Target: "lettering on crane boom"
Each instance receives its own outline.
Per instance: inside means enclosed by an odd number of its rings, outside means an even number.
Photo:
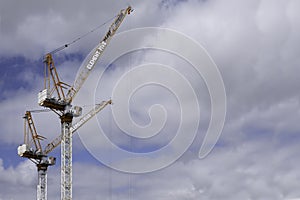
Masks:
[[[91,70],[93,67],[95,63],[99,57],[100,55],[104,50],[107,44],[105,41],[102,41],[99,46],[96,50],[94,54],[89,62],[86,67],[89,70]]]

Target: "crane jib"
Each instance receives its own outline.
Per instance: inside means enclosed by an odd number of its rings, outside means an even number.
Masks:
[[[80,120],[79,122],[73,125],[70,129],[71,132],[74,132],[75,131],[82,125],[87,121],[93,116],[93,115],[89,113],[86,115],[81,119]]]
[[[99,46],[96,50],[94,54],[89,62],[86,66],[87,69],[90,70],[92,69],[95,63],[99,57],[100,55],[104,50],[107,44],[105,41],[102,41]]]

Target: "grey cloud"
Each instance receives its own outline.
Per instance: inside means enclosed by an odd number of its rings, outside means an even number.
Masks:
[[[151,2],[142,3],[133,1],[121,2],[115,1],[111,2],[105,1],[96,1],[92,0],[83,2],[66,1],[62,2],[61,1],[43,2],[33,0],[24,2],[14,1],[1,1],[0,20],[1,47],[0,50],[1,54],[6,56],[15,55],[19,55],[35,59],[37,59],[44,54],[71,41],[81,35],[84,34],[93,28],[101,24],[118,13],[120,9],[124,8],[131,4],[135,10],[136,18],[129,22],[125,22],[121,30],[125,30],[131,27],[142,26],[152,26],[158,23],[160,15],[157,11],[157,7],[155,3]],[[95,41],[100,40],[98,35],[94,34],[78,46],[70,51],[73,52],[84,52],[95,46]]]

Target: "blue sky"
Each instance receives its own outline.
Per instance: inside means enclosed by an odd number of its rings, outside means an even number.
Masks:
[[[172,29],[186,35],[202,45],[207,51],[218,67],[226,88],[227,104],[226,119],[221,137],[213,151],[205,159],[198,159],[198,152],[209,123],[211,112],[211,103],[207,88],[201,76],[196,76],[188,63],[174,55],[159,51],[144,51],[123,55],[112,63],[100,80],[97,76],[109,59],[109,55],[105,55],[74,102],[80,105],[85,105],[84,110],[89,110],[94,100],[99,101],[109,99],[118,80],[136,66],[147,63],[154,62],[172,66],[190,80],[192,87],[201,92],[197,93],[201,115],[197,137],[182,157],[167,168],[146,174],[133,174],[116,171],[106,166],[89,152],[92,148],[85,143],[95,144],[113,160],[119,160],[125,166],[130,166],[130,162],[126,162],[93,136],[99,134],[97,120],[112,141],[125,149],[137,152],[145,152],[160,148],[169,143],[174,136],[181,116],[178,102],[167,88],[152,85],[138,90],[132,97],[129,108],[133,120],[140,126],[150,124],[149,108],[155,104],[162,104],[168,113],[166,123],[159,134],[149,139],[137,139],[126,135],[114,120],[111,111],[112,107],[108,107],[77,133],[73,136],[73,199],[205,199],[214,200],[223,199],[280,200],[300,198],[299,143],[300,96],[299,39],[300,27],[299,0],[247,0],[243,1],[233,0],[193,0],[179,1],[171,0],[139,1],[55,1],[44,3],[34,0],[24,2],[0,0],[0,108],[1,112],[0,151],[0,200],[13,199],[34,199],[36,195],[37,174],[35,166],[29,161],[18,156],[16,149],[23,141],[23,116],[26,110],[40,109],[37,103],[37,94],[43,87],[43,70],[42,55],[74,39],[102,23],[130,4],[135,11],[125,19],[118,32],[145,27],[162,27]],[[83,61],[108,28],[104,27],[53,56],[61,79],[67,83],[72,83]],[[59,134],[59,120],[54,113],[37,113],[33,115],[39,133],[48,138],[44,145]],[[58,199],[60,195],[60,147],[50,155],[57,157],[57,164],[48,170],[48,199]],[[143,42],[143,38],[136,38],[136,41],[125,41],[117,45]],[[153,115],[154,118],[161,119],[162,116]],[[140,167],[145,166],[146,162],[140,163]],[[146,74],[141,79],[151,75]],[[128,86],[134,82],[129,81]]]

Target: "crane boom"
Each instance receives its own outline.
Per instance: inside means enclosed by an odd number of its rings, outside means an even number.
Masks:
[[[104,37],[100,42],[96,48],[94,52],[89,59],[84,65],[84,67],[79,74],[73,85],[68,91],[66,99],[68,103],[71,103],[74,97],[79,90],[80,89],[87,78],[89,74],[94,67],[100,57],[110,41],[112,37],[120,26],[126,15],[131,13],[132,10],[130,6],[125,9],[121,10],[119,14],[116,17],[114,21],[111,25],[109,29]]]
[[[99,112],[107,106],[107,105],[112,103],[112,101],[110,100],[106,101],[103,101],[99,104],[98,104],[91,110],[81,118],[80,118],[78,122],[77,122],[69,128],[72,134],[76,131],[83,125]],[[45,147],[44,154],[46,155],[56,148],[61,142],[62,140],[62,135],[60,135],[57,137]]]

